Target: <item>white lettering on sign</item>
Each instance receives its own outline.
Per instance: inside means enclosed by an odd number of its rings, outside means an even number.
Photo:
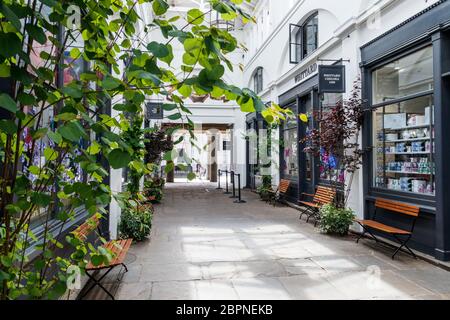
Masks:
[[[341,74],[324,74],[324,79],[331,84],[336,84],[336,82],[340,81],[342,76]]]

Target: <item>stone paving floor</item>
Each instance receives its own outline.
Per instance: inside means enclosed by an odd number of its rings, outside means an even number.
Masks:
[[[151,240],[133,246],[128,257],[129,272],[125,275],[116,293],[116,299],[164,300],[189,299],[225,300],[246,299],[253,300],[276,299],[450,299],[450,273],[421,260],[415,260],[401,253],[395,262],[390,259],[391,252],[365,239],[357,246],[354,237],[340,238],[322,234],[310,224],[298,220],[299,212],[287,207],[273,207],[259,200],[258,195],[244,191],[245,204],[236,204],[213,185],[205,183],[183,184],[177,183],[168,186],[163,204],[157,206]],[[105,299],[101,292],[97,291],[87,298]]]

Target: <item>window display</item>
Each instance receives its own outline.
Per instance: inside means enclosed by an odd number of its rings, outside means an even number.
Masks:
[[[320,162],[319,169],[320,179],[326,181],[326,182],[335,181],[340,183],[344,183],[345,175],[345,171],[339,161],[342,155],[343,150],[341,148],[332,154],[331,154],[321,147],[319,160]],[[322,98],[321,107],[321,115],[322,117],[329,112],[330,112],[338,106],[342,105],[343,99],[343,95],[339,93],[325,93]]]
[[[375,186],[379,188],[430,195],[434,195],[435,188],[434,183],[435,168],[434,161],[434,142],[433,95],[427,96],[380,108],[374,111],[374,129],[375,149],[374,155],[375,169],[374,176]]]
[[[433,48],[429,46],[381,67],[373,71],[373,101],[374,106],[373,127],[373,163],[374,176],[373,183],[374,187],[404,192],[435,196],[434,125],[433,72]]]
[[[299,176],[298,163],[298,131],[297,123],[296,119],[292,119],[287,121],[284,125],[283,132],[283,163],[282,170],[284,177],[294,180],[297,180]]]

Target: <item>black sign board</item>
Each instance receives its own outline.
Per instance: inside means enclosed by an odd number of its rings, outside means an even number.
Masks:
[[[162,103],[152,102],[146,104],[147,112],[147,119],[150,120],[159,120],[164,118]]]
[[[319,93],[346,93],[345,76],[345,66],[341,65],[330,65],[332,66],[324,65],[319,65]]]

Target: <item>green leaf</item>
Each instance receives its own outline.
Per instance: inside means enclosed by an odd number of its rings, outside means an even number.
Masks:
[[[11,76],[11,69],[9,65],[4,64],[0,64],[0,78],[6,78]]]
[[[21,23],[19,19],[15,13],[5,4],[7,3],[2,3],[0,6],[0,11],[11,23],[19,32],[21,29]]]
[[[170,52],[166,45],[158,43],[159,42],[154,41],[150,43],[149,43],[147,47],[147,48],[154,56],[158,58],[162,58],[168,56]]]
[[[5,44],[9,44],[1,46],[0,52],[0,56],[2,56],[5,58],[9,58],[14,56],[20,52],[21,52],[22,48],[22,44],[20,38],[14,33],[6,33],[0,32],[0,43]]]
[[[94,141],[91,145],[92,146],[88,147],[87,152],[91,155],[96,155],[101,151],[101,147],[99,143],[98,145],[98,142]]]
[[[45,128],[38,129],[37,131],[32,134],[32,136],[34,140],[38,140],[45,136],[47,134],[48,128],[45,127]]]
[[[53,161],[57,159],[59,154],[57,151],[49,147],[47,147],[46,149],[45,147],[44,153],[45,159],[48,161]]]
[[[163,104],[162,106],[163,110],[168,111],[173,111],[173,110],[177,109],[178,105],[177,107],[177,104]]]
[[[31,37],[32,38],[42,45],[46,43],[47,42],[47,38],[45,33],[42,28],[36,25],[27,24],[26,27],[25,27]]]
[[[16,133],[18,128],[14,121],[10,120],[6,120],[2,119],[1,121],[0,119],[0,130],[8,134],[12,135]]]
[[[184,41],[184,47],[186,52],[190,52],[194,50],[199,49],[202,47],[202,42],[200,39],[194,38],[189,38]]]
[[[198,9],[192,9],[188,11],[187,19],[188,23],[195,25],[199,25],[203,23],[205,14],[200,10]]]
[[[108,160],[110,164],[113,169],[119,169],[127,167],[128,165],[131,161],[131,157],[129,153],[121,150],[120,149],[116,149],[112,151],[111,151],[108,156]]]
[[[37,175],[41,172],[40,171],[39,167],[35,166],[30,166],[28,169],[29,172],[35,175]]]
[[[83,96],[82,90],[81,86],[78,85],[74,83],[71,83],[71,84],[63,88],[62,91],[64,94],[75,99],[81,99]]]
[[[55,144],[59,145],[62,141],[62,137],[59,133],[51,131],[50,130],[47,134],[47,135]]]
[[[166,1],[162,0],[154,0],[152,6],[153,10],[156,15],[162,15],[166,13],[169,8],[169,6]]]
[[[190,181],[194,180],[195,178],[196,180],[196,174],[192,172],[191,172],[187,175],[187,179]]]
[[[108,90],[113,90],[117,88],[121,85],[121,82],[119,80],[109,76],[108,76],[102,81],[102,85],[103,89]]]
[[[169,116],[168,115],[168,119],[173,121],[178,120],[182,118],[182,115],[180,113],[177,113],[173,114]]]
[[[64,138],[68,140],[73,142],[77,142],[82,138],[87,139],[88,137],[85,131],[85,130],[78,121],[73,121],[63,125],[62,127],[58,128],[57,132]]]
[[[169,162],[165,167],[165,173],[169,173],[173,171],[174,169],[174,164],[173,162]]]
[[[192,93],[192,87],[187,85],[182,85],[179,89],[178,87],[178,92],[184,97],[186,98],[190,96]]]
[[[0,95],[0,107],[9,111],[13,113],[15,113],[19,110],[18,109],[16,102],[8,95],[9,94],[3,93],[1,94]]]
[[[31,195],[31,202],[36,205],[40,207],[46,207],[50,204],[51,200],[51,196],[45,193],[33,192]]]
[[[206,71],[208,79],[213,80],[217,80],[221,79],[225,72],[225,70],[223,66],[219,64],[218,65],[214,65],[212,69],[206,69]]]
[[[33,95],[22,92],[20,94],[19,92],[18,98],[19,102],[26,106],[31,106],[36,104],[36,99]]]

